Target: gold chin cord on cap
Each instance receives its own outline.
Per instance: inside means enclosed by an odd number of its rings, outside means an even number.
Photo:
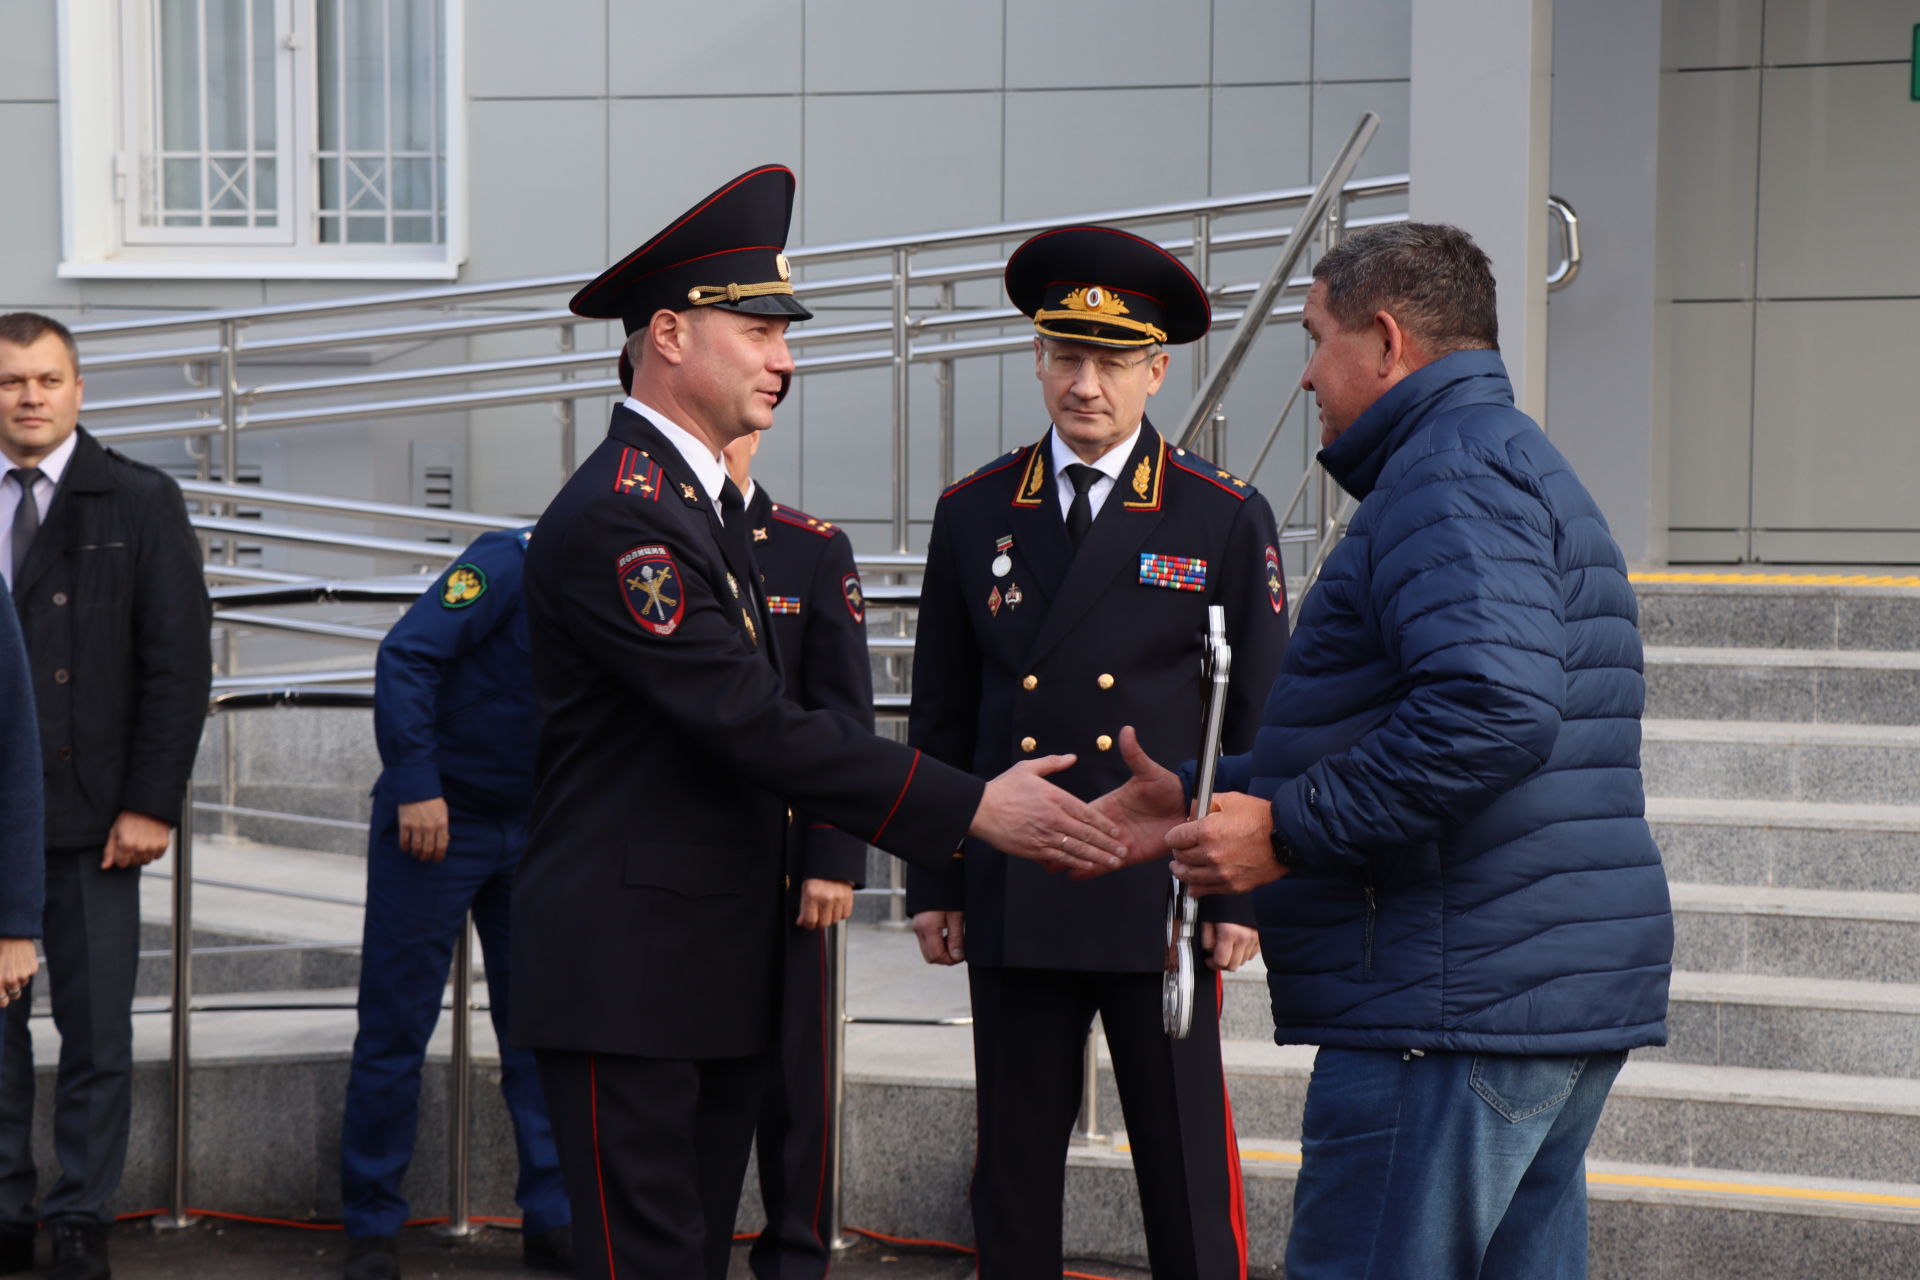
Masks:
[[[793,286],[786,280],[744,285],[732,283],[723,285],[693,287],[687,292],[689,301],[694,307],[726,302],[737,302],[745,298],[772,295],[793,295]]]
[[[1168,336],[1163,329],[1132,316],[1123,299],[1111,290],[1096,285],[1074,288],[1063,297],[1058,308],[1039,309],[1033,315],[1036,330],[1044,335],[1070,340],[1087,340],[1089,336],[1085,331],[1065,331],[1049,328],[1046,321],[1068,321],[1129,330],[1144,336],[1128,339],[1102,335],[1095,340],[1110,345],[1145,345],[1165,342]]]

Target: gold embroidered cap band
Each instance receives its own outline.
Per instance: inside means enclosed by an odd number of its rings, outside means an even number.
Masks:
[[[1206,292],[1184,264],[1153,242],[1114,228],[1086,225],[1054,229],[1032,237],[1010,256],[1005,273],[1006,292],[1016,308],[1033,319],[1037,334],[1062,340],[1113,347],[1144,347],[1159,343],[1176,345],[1194,341],[1209,331],[1211,312]]]

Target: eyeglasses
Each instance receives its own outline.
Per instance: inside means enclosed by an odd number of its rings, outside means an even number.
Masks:
[[[1091,355],[1045,346],[1042,351],[1043,368],[1051,376],[1070,381],[1078,378],[1085,368],[1091,365],[1098,381],[1111,386],[1123,379],[1128,373],[1153,359],[1153,352],[1134,358],[1117,355]]]

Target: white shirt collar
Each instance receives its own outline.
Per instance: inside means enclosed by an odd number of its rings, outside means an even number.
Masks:
[[[713,453],[705,442],[655,409],[629,395],[624,404],[630,411],[644,416],[654,424],[687,462],[710,501],[716,516],[722,516],[721,492],[727,477],[723,461]]]
[[[1133,432],[1124,440],[1109,450],[1091,465],[1110,482],[1118,479],[1139,438],[1141,425],[1137,424]],[[1056,477],[1063,479],[1066,466],[1082,462],[1064,442],[1055,426],[1049,433],[1052,463]],[[1072,481],[1064,481],[1070,486]]]
[[[37,464],[37,468],[42,474],[42,483],[57,487],[71,459],[77,445],[78,433],[77,427],[60,445]],[[5,470],[13,470],[17,465],[9,458],[0,455],[0,464],[4,464]]]

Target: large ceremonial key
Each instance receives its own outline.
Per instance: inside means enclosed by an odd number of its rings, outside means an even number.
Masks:
[[[1208,628],[1202,660],[1202,683],[1206,690],[1206,707],[1202,741],[1197,762],[1193,817],[1202,817],[1209,813],[1221,743],[1226,698],[1231,662],[1231,648],[1226,639],[1224,606],[1211,604],[1208,609]],[[1191,1028],[1196,984],[1194,951],[1198,904],[1181,881],[1174,878],[1168,910],[1167,937],[1173,959],[1163,981],[1163,1025],[1167,1034],[1174,1039],[1186,1039]]]

